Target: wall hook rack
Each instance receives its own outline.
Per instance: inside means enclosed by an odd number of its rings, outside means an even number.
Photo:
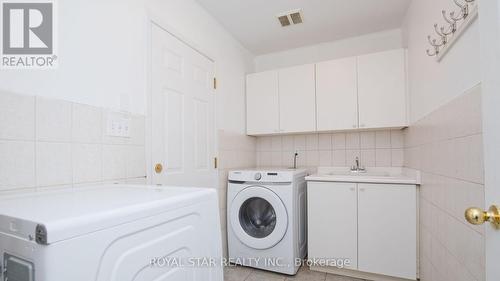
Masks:
[[[445,9],[441,11],[445,23],[441,26],[438,24],[434,24],[434,31],[439,37],[439,39],[432,39],[430,35],[428,37],[428,42],[432,47],[431,49],[427,49],[426,52],[428,56],[435,57],[438,62],[442,59],[458,39],[477,17],[478,13],[477,0],[453,0],[454,4],[460,9],[457,11],[452,11],[448,13]]]

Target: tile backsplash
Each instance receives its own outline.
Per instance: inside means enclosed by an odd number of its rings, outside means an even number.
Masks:
[[[282,136],[265,136],[257,138],[257,165],[260,167],[293,167],[294,152],[298,152],[297,167],[303,167],[312,168],[320,166],[331,166],[344,167],[352,165],[356,157],[359,157],[363,166],[378,167],[402,167],[404,158],[404,147],[403,134],[402,130],[382,130],[378,131],[352,132],[345,133],[311,134],[290,135]]]
[[[130,182],[145,183],[145,116],[111,112],[106,109],[59,100],[5,93],[0,93],[0,193],[63,187],[70,187],[75,185],[106,182]],[[125,138],[105,136],[106,117],[114,114],[130,119],[130,137]]]
[[[218,161],[219,183],[218,191],[219,199],[219,207],[221,223],[223,251],[224,256],[228,257],[227,248],[227,203],[228,173],[230,170],[251,168],[255,168],[256,164],[256,141],[255,137],[248,136],[242,133],[219,130],[218,133],[218,142],[219,150]]]
[[[485,280],[485,255],[484,226],[472,226],[466,222],[463,215],[466,208],[473,206],[484,207],[484,171],[483,160],[481,104],[481,87],[477,86],[423,118],[405,130],[405,167],[421,170],[422,182],[420,189],[420,280],[425,281]]]

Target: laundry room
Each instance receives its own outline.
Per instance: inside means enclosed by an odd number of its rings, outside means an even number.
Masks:
[[[160,281],[418,281],[497,281],[500,274],[500,176],[500,112],[500,3],[489,0],[129,0],[0,0],[0,280],[5,281]]]

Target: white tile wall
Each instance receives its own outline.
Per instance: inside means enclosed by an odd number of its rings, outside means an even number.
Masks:
[[[36,97],[36,138],[38,141],[71,142],[72,114],[72,103],[64,101],[54,100],[38,97]]]
[[[0,140],[0,190],[27,187],[34,187],[36,182],[35,173],[35,145],[33,141],[10,141]]]
[[[466,280],[485,281],[484,226],[472,226],[465,221],[463,214],[466,208],[473,206],[484,207],[484,176],[482,142],[481,109],[481,90],[478,86],[430,114],[405,130],[404,141],[398,136],[391,136],[392,142],[405,146],[404,166],[422,170],[422,183],[420,191],[420,276],[422,281],[445,281]]]
[[[70,143],[62,143],[38,142],[36,145],[36,172],[37,186],[46,186],[65,185],[72,184],[72,151]]]
[[[102,181],[103,177],[102,173],[103,173],[102,165],[103,163],[103,149],[102,144],[84,144],[74,143],[73,146],[73,182],[79,183],[94,182]]]
[[[109,113],[105,109],[58,100],[7,93],[0,93],[0,194],[33,190],[41,190],[70,187],[103,182],[136,182],[145,183],[145,117],[120,113],[131,120],[131,138],[106,137],[104,124]]]
[[[102,122],[103,118],[101,109],[86,105],[74,104],[73,107],[73,113],[72,138],[73,142],[84,143],[102,143],[103,138],[102,129]]]
[[[226,218],[227,206],[227,179],[229,170],[251,168],[255,168],[256,164],[256,147],[257,145],[255,137],[250,137],[240,133],[230,132],[222,130],[218,130],[218,139],[219,153],[218,157],[219,179],[219,186],[218,190],[219,196],[219,202],[221,223],[223,238],[223,248],[225,256],[227,257],[227,239],[226,235],[227,231]],[[259,144],[264,149],[272,150],[274,146],[275,149],[284,145],[290,145],[289,139],[275,138],[268,138],[266,141]],[[280,160],[280,153],[268,155],[268,161],[277,161],[276,159]]]
[[[355,157],[360,157],[363,166],[396,167],[403,167],[403,132],[400,130],[385,130],[381,131],[353,132],[347,133],[320,134],[294,135],[281,136],[257,137],[257,163],[259,167],[289,167],[293,166],[293,159],[295,151],[299,153],[298,162],[298,166],[312,168],[320,166],[339,166],[343,167],[352,165]]]
[[[19,140],[33,140],[35,136],[35,97],[27,96],[21,96],[9,93],[2,93],[0,96],[0,139]]]

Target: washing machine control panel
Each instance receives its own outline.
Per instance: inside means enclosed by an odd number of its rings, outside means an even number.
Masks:
[[[290,170],[244,170],[242,171],[230,171],[228,177],[229,180],[247,182],[255,182],[278,183],[285,183],[292,182],[298,171]]]

